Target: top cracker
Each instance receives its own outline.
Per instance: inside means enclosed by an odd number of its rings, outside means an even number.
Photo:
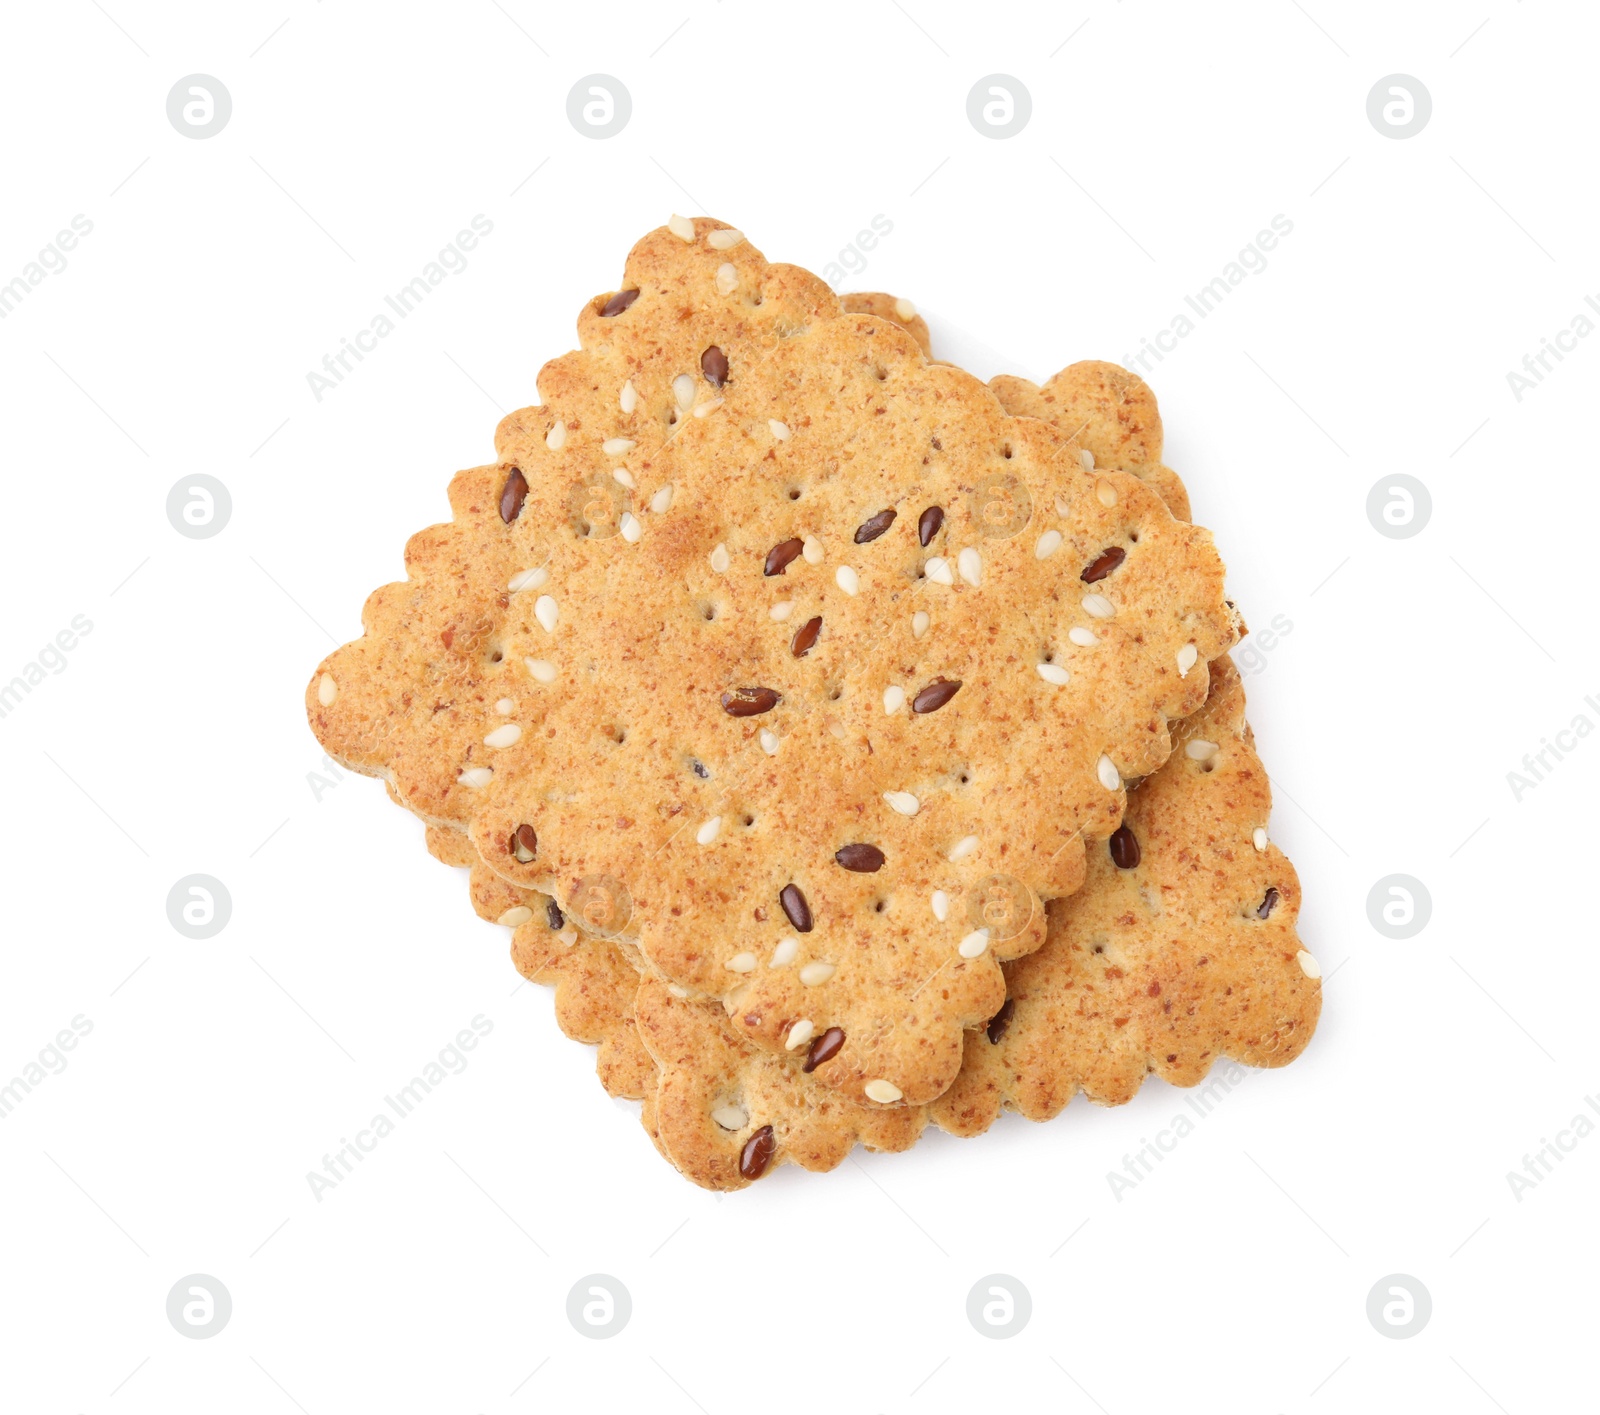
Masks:
[[[960,370],[929,364],[911,336],[878,318],[848,314],[813,275],[766,261],[736,230],[678,218],[634,247],[621,291],[592,300],[578,320],[582,346],[540,372],[541,405],[508,416],[497,432],[498,465],[459,473],[450,487],[455,520],[412,537],[406,582],[378,590],[364,609],[365,636],[329,657],[307,688],[312,726],[337,761],[383,777],[428,822],[466,827],[485,862],[513,884],[547,891],[593,931],[636,940],[648,964],[683,991],[720,1000],[740,1037],[782,1056],[794,1034],[840,1028],[847,1038],[826,1084],[877,1104],[920,1103],[940,1094],[959,1069],[963,1030],[987,1022],[1005,994],[998,962],[1025,951],[1037,900],[1071,893],[1083,879],[1085,841],[1108,837],[1123,813],[1123,780],[1153,772],[1171,751],[1167,725],[1205,700],[1208,664],[1238,636],[1210,533],[1178,521],[1134,474],[1096,471],[1048,424],[1009,416],[988,388]]]

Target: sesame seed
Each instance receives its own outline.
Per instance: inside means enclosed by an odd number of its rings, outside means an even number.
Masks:
[[[1297,960],[1305,976],[1312,979],[1319,979],[1322,975],[1320,965],[1312,954],[1303,950],[1297,954]]]
[[[532,658],[525,658],[525,664],[536,681],[543,683],[550,683],[556,680],[557,674],[556,666],[550,661]]]
[[[559,614],[558,607],[555,600],[550,595],[541,595],[535,602],[534,610],[535,616],[540,625],[549,633],[553,633],[558,622]]]
[[[514,711],[515,705],[513,700],[509,698],[502,698],[495,703],[495,711],[502,716],[508,716]]]
[[[1107,791],[1117,791],[1122,785],[1120,773],[1107,755],[1102,754],[1097,763],[1097,775],[1100,782]]]
[[[815,1031],[814,1024],[811,1019],[802,1018],[792,1026],[785,1041],[786,1050],[794,1050],[810,1041]]]
[[[759,735],[760,745],[769,756],[776,755],[779,745],[779,739],[776,734],[769,729],[762,729]]]
[[[576,930],[569,925],[555,935],[566,947],[570,948],[575,945],[579,937]]]
[[[546,447],[553,452],[559,452],[565,444],[566,438],[566,426],[563,420],[557,420],[546,435]]]
[[[781,601],[771,606],[769,610],[769,617],[776,622],[783,622],[788,618],[793,608],[794,601]]]
[[[457,778],[459,783],[472,788],[481,788],[488,785],[493,776],[492,768],[477,766],[463,769]]]
[[[636,489],[637,483],[631,472],[624,467],[619,466],[612,469],[613,479],[619,484],[629,489]]]
[[[725,544],[719,543],[710,554],[709,561],[711,567],[717,574],[726,573],[731,563],[730,556]]]
[[[1097,593],[1092,593],[1084,596],[1081,603],[1084,610],[1093,617],[1107,619],[1114,617],[1115,609],[1111,601],[1104,596]]]
[[[1045,681],[1056,686],[1065,686],[1070,680],[1069,671],[1057,664],[1041,662],[1036,665],[1037,674]]]
[[[916,815],[920,807],[920,803],[917,797],[910,792],[900,791],[891,791],[883,794],[883,798],[893,810],[908,817]]]
[[[821,563],[824,558],[824,551],[821,542],[813,535],[808,535],[804,538],[802,554],[807,563],[815,565]]]
[[[605,440],[602,445],[602,450],[606,456],[622,456],[632,449],[636,444],[633,439],[619,436]]]
[[[749,952],[742,952],[725,961],[725,969],[739,973],[747,973],[753,971],[758,964],[754,954]]]
[[[533,911],[529,906],[519,905],[506,910],[497,920],[499,924],[514,928],[529,922],[533,917]]]
[[[1071,511],[1070,504],[1062,497],[1058,495],[1054,501],[1054,507],[1058,515],[1064,517],[1069,516]]]
[[[737,289],[739,280],[737,268],[733,264],[725,262],[717,268],[715,283],[718,293],[724,296],[731,295]]]
[[[958,559],[958,567],[962,578],[974,587],[979,587],[981,582],[981,557],[976,549],[969,547],[961,550]]]
[[[1036,558],[1043,560],[1052,555],[1061,546],[1063,539],[1061,532],[1055,529],[1051,529],[1042,534],[1036,544],[1035,551]]]
[[[1080,626],[1075,626],[1068,631],[1068,638],[1075,645],[1082,647],[1092,647],[1098,644],[1098,638],[1090,629]]]
[[[712,1120],[722,1128],[729,1131],[740,1131],[748,1125],[748,1116],[746,1111],[736,1105],[720,1106],[712,1112]]]
[[[954,584],[954,575],[949,564],[943,557],[935,556],[929,558],[925,564],[924,569],[926,578],[936,583],[949,586]]]
[[[903,298],[897,298],[894,303],[894,309],[899,319],[908,321],[916,316],[916,308],[912,302]]]
[[[903,688],[897,685],[891,685],[883,691],[883,704],[885,713],[891,715],[904,706],[906,698]]]
[[[949,852],[947,858],[952,863],[956,863],[974,854],[979,847],[979,837],[975,835],[969,835],[962,838]]]
[[[800,982],[807,987],[816,986],[826,982],[833,977],[837,970],[833,963],[822,961],[815,961],[804,966],[799,973]]]
[[[732,249],[742,243],[745,238],[743,231],[732,228],[712,230],[707,237],[707,245],[713,249],[720,250]]]
[[[629,415],[635,410],[638,400],[638,395],[631,379],[625,381],[619,397],[619,405],[622,412]]]
[[[512,576],[508,583],[508,589],[514,593],[529,589],[540,589],[549,579],[549,571],[542,567],[523,570]]]
[[[325,672],[321,675],[318,685],[318,702],[325,707],[331,706],[336,700],[338,690],[336,682],[331,674]]]
[[[859,593],[860,581],[858,573],[851,566],[840,566],[836,572],[836,582],[841,590],[853,597]]]
[[[1102,505],[1109,508],[1117,504],[1117,493],[1113,484],[1109,480],[1101,478],[1096,485],[1096,495]]]
[[[697,831],[696,836],[697,843],[704,846],[713,842],[719,834],[722,818],[718,816],[712,818],[701,825]]]
[[[785,441],[789,439],[791,435],[789,428],[784,422],[776,419],[768,419],[768,425],[770,433],[776,440]]]
[[[1081,464],[1087,472],[1095,470],[1096,464],[1094,455],[1090,449],[1079,449],[1078,456]]]
[[[912,628],[913,636],[919,639],[925,635],[931,623],[930,615],[924,611],[917,611],[912,618]]]
[[[668,483],[659,488],[653,495],[649,503],[650,510],[657,514],[663,514],[672,507],[674,492],[672,484]]]
[[[636,543],[641,539],[643,531],[642,523],[630,512],[624,512],[619,521],[619,530],[623,539],[630,544]]]
[[[719,398],[697,405],[693,410],[693,415],[698,419],[702,419],[723,405],[724,399]]]
[[[483,740],[486,745],[492,748],[499,749],[511,746],[519,740],[522,734],[522,728],[517,723],[507,723],[498,727],[486,735]]]
[[[1213,757],[1218,752],[1218,744],[1202,739],[1192,739],[1186,743],[1185,750],[1187,757],[1192,760],[1203,762]]]
[[[1252,842],[1257,852],[1265,852],[1269,842],[1268,834],[1264,828],[1257,827],[1252,834]]]
[[[900,1100],[903,1092],[888,1079],[878,1078],[865,1083],[864,1092],[869,1099],[879,1103],[888,1104]]]
[[[696,392],[696,382],[690,374],[681,374],[674,378],[672,385],[675,400],[680,408],[686,409],[693,405]]]
[[[967,934],[958,945],[958,952],[961,957],[971,959],[979,957],[987,950],[989,942],[989,929],[979,928]]]
[[[1177,652],[1176,659],[1180,677],[1186,677],[1187,673],[1194,667],[1198,659],[1198,649],[1193,643],[1183,645]]]
[[[667,989],[672,996],[681,999],[687,999],[690,995],[688,989],[675,984],[668,984]]]
[[[945,922],[948,917],[950,900],[948,894],[942,889],[933,891],[930,901],[932,911],[937,921]]]
[[[670,232],[687,243],[692,243],[695,238],[695,228],[692,220],[674,213],[670,216],[667,226]]]
[[[786,966],[794,961],[797,956],[799,947],[798,939],[792,936],[781,939],[775,948],[768,966],[774,968]]]

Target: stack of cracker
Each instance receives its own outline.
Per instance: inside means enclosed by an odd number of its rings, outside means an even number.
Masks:
[[[676,216],[632,249],[620,288],[591,299],[577,322],[581,347],[543,367],[539,405],[510,414],[496,430],[497,462],[455,475],[451,521],[417,533],[406,546],[407,580],[376,590],[363,609],[364,636],[328,656],[306,690],[312,730],[339,764],[376,777],[425,823],[432,854],[469,872],[474,909],[511,930],[511,958],[523,976],[555,987],[555,1015],[567,1035],[599,1047],[599,1079],[610,1094],[643,1101],[643,1124],[660,1153],[697,1185],[739,1189],[786,1163],[826,1171],[855,1145],[905,1150],[928,1124],[976,1135],[1006,1109],[1043,1121],[1081,1091],[1100,1104],[1126,1103],[1147,1074],[1193,1086],[1219,1057],[1277,1067],[1304,1049],[1320,1011],[1319,969],[1296,939],[1297,876],[1267,835],[1270,796],[1228,652],[1243,632],[1210,533],[1191,523],[1183,483],[1162,461],[1162,426],[1148,386],[1114,364],[1077,363],[1041,386],[1004,376],[988,385],[930,357],[926,325],[903,300],[837,295],[805,269],[768,263],[735,228]]]

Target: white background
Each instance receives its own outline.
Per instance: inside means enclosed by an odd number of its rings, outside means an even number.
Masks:
[[[1528,1411],[1591,1404],[1598,1136],[1517,1201],[1505,1176],[1600,1093],[1591,809],[1600,742],[1591,736],[1517,802],[1506,774],[1600,695],[1593,622],[1596,338],[1517,402],[1505,375],[1600,293],[1594,167],[1596,18],[1579,4],[1073,3],[1035,9],[922,1],[604,6],[477,0],[430,9],[281,0],[228,6],[74,1],[6,8],[4,282],[81,212],[95,229],[0,325],[6,515],[0,681],[83,613],[94,629],[0,725],[7,880],[0,1000],[0,1082],[81,1013],[94,1029],[0,1124],[0,1406],[23,1412],[305,1411],[840,1410]],[[629,244],[675,210],[733,221],[768,255],[822,271],[880,213],[894,226],[846,288],[893,290],[926,311],[939,349],[986,377],[1132,353],[1280,212],[1294,232],[1152,375],[1178,468],[1252,624],[1293,623],[1246,684],[1277,801],[1272,830],[1304,877],[1303,937],[1328,974],[1320,1032],[1288,1071],[1252,1074],[1120,1202],[1105,1177],[1182,1110],[1185,1095],[1155,1082],[1117,1112],[1077,1103],[1049,1126],[1009,1118],[975,1142],[931,1134],[908,1156],[857,1155],[825,1177],[787,1168],[724,1200],[696,1190],[657,1159],[628,1105],[607,1100],[538,986],[517,986],[504,931],[470,915],[463,878],[424,857],[421,828],[364,778],[312,793],[322,754],[303,723],[303,683],[377,585],[400,574],[404,537],[445,514],[448,476],[489,457],[500,413],[533,401],[539,364],[569,347],[581,302],[615,286]],[[477,1013],[494,1024],[472,1059],[320,1204],[304,1178]],[[427,303],[319,404],[305,378],[479,212],[494,231]],[[230,488],[233,518],[214,540],[183,539],[165,519],[168,488],[203,471]],[[1373,482],[1403,470],[1431,489],[1432,521],[1411,540],[1379,536],[1364,513]],[[196,871],[225,881],[233,919],[209,942],[185,939],[166,920],[171,884]],[[566,121],[567,90],[595,71],[627,85],[634,116],[619,137],[587,140]],[[1421,878],[1434,900],[1428,928],[1398,943],[1368,924],[1367,891],[1395,871]],[[634,1315],[620,1336],[587,1341],[566,1320],[566,1293],[590,1272],[625,1283]],[[968,1288],[996,1272],[1028,1287],[1033,1319],[1013,1340],[987,1341],[966,1320]],[[165,1317],[167,1290],[191,1272],[221,1280],[234,1314],[216,1338],[187,1341]],[[1032,122],[1009,141],[982,137],[966,118],[968,89],[998,71],[1032,92]],[[1434,115],[1420,136],[1393,141],[1367,121],[1367,91],[1396,71],[1427,85]],[[204,142],[176,133],[164,110],[173,83],[198,71],[227,85],[232,121]],[[1386,1340],[1366,1318],[1368,1289],[1399,1272],[1432,1293],[1432,1322],[1412,1340]]]

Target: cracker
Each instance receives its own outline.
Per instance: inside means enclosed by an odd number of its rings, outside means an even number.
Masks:
[[[926,357],[932,360],[931,337],[927,323],[908,300],[882,292],[843,293],[839,298],[841,308],[849,313],[870,315],[893,323],[910,334]]]
[[[1123,780],[1153,771],[1171,750],[1167,724],[1204,700],[1207,664],[1237,637],[1210,534],[1176,521],[1134,474],[1088,470],[1048,425],[1007,416],[990,392],[959,370],[929,365],[909,336],[873,317],[846,314],[814,276],[773,265],[704,221],[647,236],[632,252],[623,291],[640,290],[627,309],[602,296],[579,319],[584,349],[548,364],[539,382],[545,405],[509,416],[498,431],[499,465],[459,474],[450,488],[456,520],[414,536],[406,552],[411,579],[368,600],[365,637],[329,658],[307,688],[312,724],[336,761],[383,776],[426,821],[466,826],[488,865],[519,888],[548,890],[599,930],[637,941],[649,963],[679,986],[722,1003],[744,1039],[780,1056],[797,1019],[850,1038],[826,1081],[857,1101],[871,1092],[908,1105],[937,1096],[959,1067],[962,1031],[987,1019],[1003,995],[998,960],[1016,956],[1038,898],[1068,893],[1082,880],[1084,847],[1116,827]],[[835,855],[849,845],[874,845],[888,861],[877,875],[842,870]],[[961,953],[989,905],[1005,909],[976,958]],[[766,576],[774,551],[793,537],[819,548]],[[825,629],[804,659],[790,648],[798,627],[820,615]],[[917,543],[920,512],[937,504],[945,519],[926,550]],[[855,532],[888,508],[897,522],[875,541]],[[925,605],[932,625],[916,638],[912,615]],[[768,614],[779,600],[794,607],[782,624]],[[1093,625],[1092,648],[1066,637]],[[906,700],[887,714],[885,688]],[[792,886],[807,906],[783,907]]]

